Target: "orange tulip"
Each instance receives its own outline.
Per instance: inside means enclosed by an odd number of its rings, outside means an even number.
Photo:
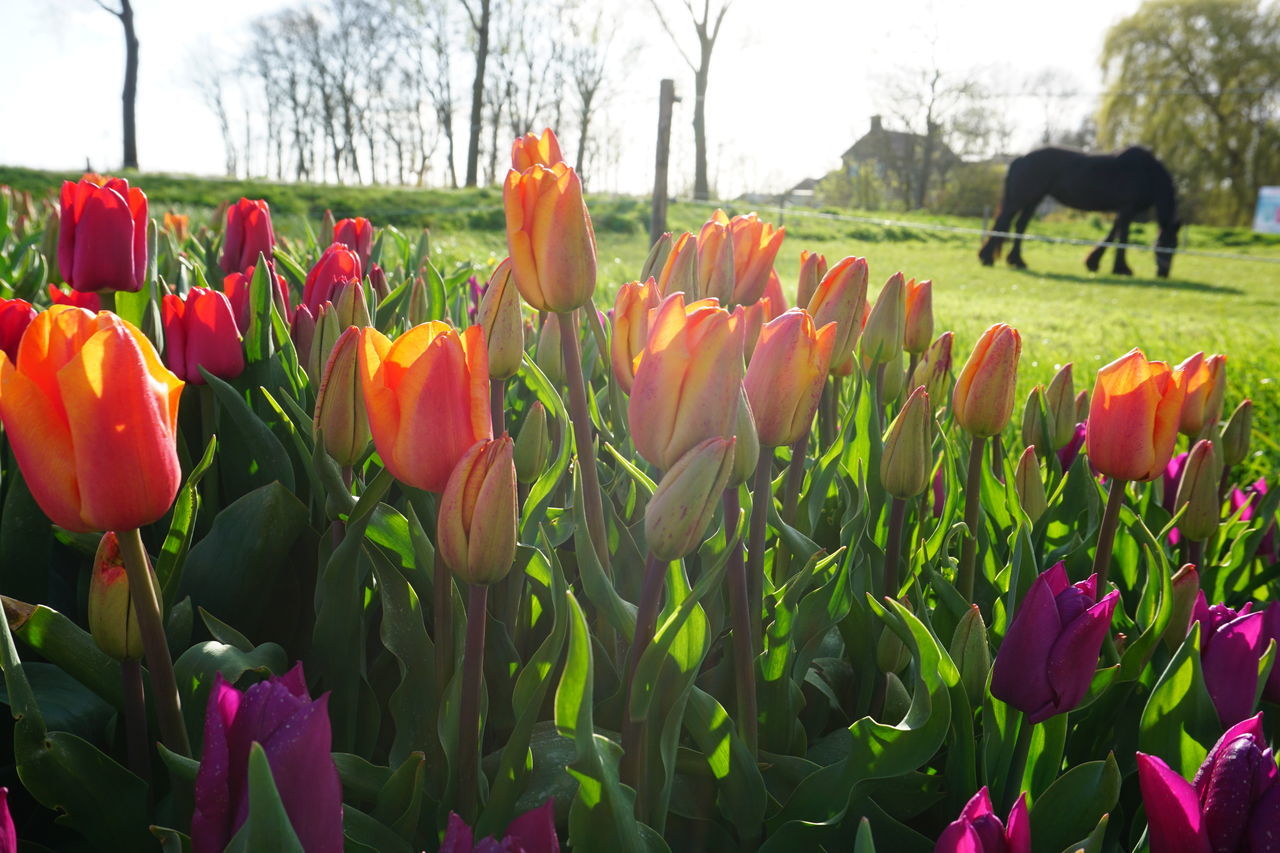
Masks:
[[[1021,338],[1017,330],[1005,324],[995,324],[984,333],[958,376],[953,394],[953,410],[956,421],[964,430],[977,437],[986,437],[998,434],[1008,425],[1013,410],[1017,368],[1021,346]]]
[[[1180,417],[1179,432],[1193,437],[1199,434],[1206,424],[1216,423],[1221,417],[1225,385],[1226,356],[1221,354],[1205,357],[1203,353],[1198,352],[1177,366],[1176,373],[1181,377],[1185,395]]]
[[[443,491],[453,467],[476,441],[492,437],[486,345],[481,327],[473,325],[460,334],[445,323],[434,321],[414,327],[393,342],[377,330],[367,326],[361,333],[359,356],[360,379],[373,440],[385,467],[399,480],[411,486],[435,492]]]
[[[1090,461],[1096,469],[1107,476],[1124,480],[1149,481],[1163,474],[1173,453],[1185,392],[1176,375],[1165,362],[1149,362],[1140,349],[1135,348],[1124,356],[1099,370],[1090,404],[1086,430],[1086,445]]]
[[[611,341],[611,363],[614,375],[624,393],[630,393],[648,336],[650,312],[659,305],[657,285],[652,277],[642,284],[638,282],[625,283],[620,288],[616,299],[613,317],[613,331]]]
[[[675,239],[657,277],[658,295],[663,298],[675,292],[683,292],[690,301],[697,299],[698,236],[685,231]]]
[[[152,344],[138,329],[110,312],[93,313],[76,307],[55,305],[32,320],[19,346],[15,364],[0,354],[0,413],[24,479],[40,507],[57,525],[72,531],[129,530],[157,521],[168,511],[182,479],[175,443],[178,406],[184,383],[164,366]]]
[[[868,267],[865,258],[846,257],[829,270],[817,286],[807,306],[816,326],[821,327],[832,321],[837,324],[837,336],[831,361],[838,367],[852,354],[862,329],[862,317],[865,305],[868,280]]]
[[[772,309],[772,300],[768,297],[763,297],[756,302],[748,305],[739,305],[733,309],[733,314],[739,323],[743,324],[744,332],[744,359],[749,362],[753,353],[763,326],[777,315]]]
[[[547,127],[540,137],[530,132],[515,140],[512,147],[512,167],[517,171],[523,172],[535,165],[550,167],[564,160],[556,137],[553,131]]]
[[[743,371],[743,325],[713,300],[699,300],[686,305],[683,293],[672,294],[663,301],[651,320],[645,353],[636,370],[627,414],[637,451],[653,465],[666,471],[685,453],[709,437],[733,437]]]
[[[797,306],[807,306],[820,280],[827,274],[827,262],[824,255],[806,250],[802,250],[800,254],[800,266],[797,289]]]
[[[925,280],[918,283],[913,279],[906,283],[906,310],[904,334],[904,348],[907,353],[923,353],[929,347],[933,337],[932,286],[931,280]]]
[[[819,330],[807,311],[795,307],[764,326],[745,376],[744,385],[762,447],[773,447],[792,444],[804,436],[810,428],[830,365],[838,331],[836,323],[828,323]]]
[[[734,293],[735,259],[731,225],[713,219],[704,224],[697,237],[697,282],[696,293],[698,298],[715,298],[723,305],[730,306]]]
[[[755,302],[764,294],[768,279],[785,234],[785,228],[776,228],[772,225],[764,222],[754,213],[736,216],[731,219],[721,210],[716,210],[712,217],[712,222],[719,222],[730,226],[735,262],[733,304],[747,304]]]
[[[548,168],[537,164],[522,172],[509,171],[503,190],[508,246],[517,287],[524,299],[538,311],[569,312],[587,303],[594,292],[596,281],[596,250],[594,233],[577,174],[565,164],[557,163]]]
[[[771,320],[783,313],[788,309],[787,301],[782,289],[781,281],[776,269],[771,269],[762,299],[768,300],[768,312],[765,320]]]

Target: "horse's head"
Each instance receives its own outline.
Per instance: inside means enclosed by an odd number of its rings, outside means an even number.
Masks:
[[[1156,257],[1157,275],[1161,278],[1167,278],[1170,272],[1174,251],[1178,244],[1178,238],[1181,222],[1175,218],[1161,225],[1156,243]]]

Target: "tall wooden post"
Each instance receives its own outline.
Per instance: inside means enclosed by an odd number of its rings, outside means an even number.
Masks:
[[[650,246],[654,244],[666,230],[668,199],[668,169],[673,105],[677,99],[673,79],[662,79],[660,85],[659,113],[650,234]]]

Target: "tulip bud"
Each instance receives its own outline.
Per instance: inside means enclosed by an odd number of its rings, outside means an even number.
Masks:
[[[883,711],[879,719],[885,723],[901,721],[909,711],[911,704],[911,695],[897,674],[890,672],[885,674],[886,684],[886,692]]]
[[[659,292],[662,298],[677,292],[684,292],[686,303],[698,300],[697,272],[697,264],[698,236],[686,231],[676,238],[664,262],[657,280]]]
[[[1045,416],[1043,386],[1035,385],[1028,396],[1024,409],[1021,426],[1021,436],[1024,447],[1033,445],[1042,446],[1047,446],[1049,442],[1048,429]]]
[[[143,656],[142,642],[135,609],[132,604],[128,577],[115,532],[106,532],[100,541],[95,557],[88,601],[88,617],[90,632],[99,648],[116,660],[137,660]]]
[[[483,327],[489,358],[489,376],[494,379],[506,379],[514,375],[519,369],[524,349],[523,328],[519,294],[511,277],[509,259],[504,259],[495,269],[482,296],[477,314],[476,323]]]
[[[877,641],[876,654],[877,667],[884,673],[891,675],[902,671],[912,659],[910,651],[893,630],[886,627],[881,630]]]
[[[1015,486],[1021,507],[1034,525],[1047,509],[1047,499],[1044,485],[1040,470],[1039,460],[1036,454],[1034,445],[1028,445],[1019,460],[1015,474]]]
[[[529,132],[518,138],[513,142],[511,155],[513,168],[519,172],[530,168],[534,165],[551,166],[564,160],[556,136],[552,130],[548,128],[539,136]]]
[[[715,298],[724,306],[733,305],[734,287],[734,256],[732,232],[728,223],[723,223],[712,220],[704,224],[697,237],[696,291],[700,298]]]
[[[956,421],[965,430],[977,438],[997,435],[1007,426],[1012,411],[1021,341],[1018,331],[1006,324],[995,324],[984,333],[958,377],[953,396],[953,409]]]
[[[506,228],[513,275],[523,298],[537,311],[569,312],[587,303],[594,292],[597,274],[595,237],[577,173],[561,161],[546,167],[536,164],[521,172],[509,171],[503,188]]]
[[[860,351],[872,364],[886,363],[899,356],[903,349],[906,303],[905,280],[900,272],[890,277],[872,306],[863,330]]]
[[[635,372],[641,359],[648,336],[650,312],[659,304],[656,281],[651,278],[641,284],[637,282],[624,283],[619,289],[613,311],[610,361],[615,379],[623,392],[629,394],[635,378]]]
[[[564,371],[559,318],[555,313],[548,312],[545,316],[536,347],[535,362],[550,382],[558,386],[563,385],[565,375]]]
[[[332,234],[333,242],[342,244],[346,246],[357,254],[361,262],[362,267],[368,267],[373,245],[373,227],[370,221],[363,217],[343,218],[336,223],[331,231],[325,231],[321,234]]]
[[[1216,422],[1221,417],[1222,401],[1225,390],[1225,356],[1217,355],[1206,357],[1199,351],[1178,365],[1175,373],[1184,392],[1184,396],[1178,428],[1179,432],[1192,437],[1199,435],[1205,426]]]
[[[1088,390],[1082,390],[1076,394],[1075,403],[1075,415],[1077,424],[1086,422],[1089,414],[1090,406],[1090,398]]]
[[[744,378],[744,382],[762,447],[773,447],[792,444],[809,432],[831,362],[831,355],[837,330],[834,322],[817,330],[810,315],[802,309],[791,309],[764,326]]]
[[[429,313],[429,299],[424,278],[420,275],[416,275],[411,283],[407,313],[409,327],[420,325],[428,321]]]
[[[900,353],[896,359],[884,365],[883,381],[881,387],[881,404],[886,405],[896,404],[904,391],[906,380],[906,368],[904,364],[904,355]]]
[[[924,386],[936,408],[944,406],[950,395],[952,356],[953,332],[948,331],[939,336],[929,347],[921,358],[908,382],[909,387]]]
[[[375,263],[371,265],[368,275],[370,285],[377,298],[379,304],[389,296],[392,290],[382,267]]]
[[[800,254],[800,266],[797,290],[797,306],[807,306],[811,300],[820,280],[826,275],[827,267],[825,256],[803,249]]]
[[[323,215],[319,233],[321,235],[332,235],[334,232],[336,220],[334,215],[331,209],[326,208]]]
[[[244,371],[245,361],[241,339],[230,302],[224,293],[197,286],[190,290],[185,300],[175,294],[166,294],[160,304],[165,340],[164,362],[182,380],[197,384],[205,384],[201,368],[222,379],[233,379]]]
[[[1193,564],[1185,564],[1172,576],[1172,604],[1170,620],[1163,636],[1164,643],[1170,651],[1174,651],[1182,644],[1189,630],[1196,601],[1200,591],[1199,577],[1197,569]]]
[[[743,389],[740,393],[739,406],[735,422],[734,435],[736,442],[734,457],[734,468],[730,481],[730,486],[736,486],[750,481],[758,464],[760,445],[754,419],[746,393]]]
[[[350,325],[338,338],[334,344],[324,369],[316,399],[313,429],[317,438],[322,437],[326,451],[341,467],[351,467],[362,457],[371,437],[364,398],[359,385],[358,370],[359,328]]]
[[[334,301],[321,304],[307,364],[308,376],[317,384],[320,380],[330,354],[339,336],[351,325],[361,328],[372,325],[362,284],[357,281],[337,281],[331,292]]]
[[[1203,438],[1194,445],[1187,459],[1179,485],[1175,502],[1175,513],[1186,505],[1186,511],[1178,523],[1178,530],[1190,540],[1197,541],[1209,539],[1217,530],[1220,512],[1220,504],[1218,492],[1222,473],[1222,463],[1211,441]]]
[[[1048,429],[1049,449],[1056,450],[1060,449],[1070,442],[1077,424],[1072,367],[1072,363],[1067,363],[1057,371],[1046,390],[1044,397]]]
[[[695,551],[701,543],[734,467],[734,438],[711,437],[701,442],[678,459],[662,477],[645,510],[645,534],[649,552],[658,559],[667,562],[679,559]]]
[[[447,565],[460,581],[476,584],[492,584],[506,576],[514,560],[516,548],[518,511],[512,440],[504,434],[501,438],[478,441],[456,464],[441,497],[437,524],[438,548]]]
[[[978,605],[972,605],[956,625],[948,652],[960,674],[961,684],[974,707],[980,706],[986,694],[986,683],[992,664],[986,628]]]
[[[932,291],[932,280],[925,280],[917,283],[912,279],[906,286],[904,341],[904,348],[907,352],[917,354],[924,352],[930,344],[933,332]]]
[[[778,252],[785,235],[785,228],[777,228],[763,221],[754,213],[736,216],[731,219],[721,210],[716,210],[712,217],[712,221],[729,224],[732,235],[732,242],[735,261],[733,300],[725,306],[756,303],[764,294]]]
[[[1250,445],[1253,405],[1250,399],[1244,399],[1232,414],[1223,429],[1221,440],[1221,445],[1224,465],[1228,468],[1238,465],[1247,457]]]
[[[311,351],[315,333],[315,319],[309,308],[304,304],[300,304],[290,324],[290,336],[294,344],[299,363],[305,368],[309,364]]]
[[[661,272],[672,249],[673,243],[673,235],[669,232],[664,232],[652,246],[637,279],[639,281],[646,281],[651,278],[657,279]]]
[[[880,480],[886,492],[899,499],[907,499],[923,493],[929,485],[929,476],[933,466],[932,440],[933,414],[928,395],[923,386],[917,386],[890,425],[884,437],[884,444],[880,462]]]
[[[846,257],[838,263],[823,277],[807,304],[807,309],[813,317],[815,325],[820,328],[830,322],[837,323],[837,333],[832,356],[832,364],[838,367],[852,354],[861,332],[861,320],[866,300],[868,270],[866,258]]]
[[[518,481],[527,485],[535,482],[545,469],[549,452],[549,441],[546,411],[542,403],[535,401],[530,408],[514,444],[514,461]]]

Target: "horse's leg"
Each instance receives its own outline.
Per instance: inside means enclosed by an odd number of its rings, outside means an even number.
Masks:
[[[1086,258],[1085,263],[1088,270],[1092,272],[1097,272],[1107,247],[1107,244],[1112,242],[1116,236],[1116,224],[1113,222],[1113,226],[1101,243],[1092,250]]]
[[[1007,259],[1008,265],[1020,269],[1024,269],[1026,265],[1021,256],[1022,237],[1030,220],[1033,216],[1040,200],[1036,199],[1021,210],[1015,225],[1015,231],[1017,235],[1014,239],[1013,248]]]
[[[1113,230],[1116,242],[1123,245],[1128,242],[1130,222],[1133,214],[1129,211],[1121,211],[1117,213]],[[1116,248],[1114,252],[1113,274],[1131,276],[1133,272],[1126,262],[1125,255],[1125,250],[1121,245]]]
[[[979,257],[982,264],[988,266],[992,265],[999,254],[1004,239],[998,232],[1007,232],[1016,210],[1008,205],[1007,200],[1001,206],[991,230],[998,233],[989,237],[980,250]]]

